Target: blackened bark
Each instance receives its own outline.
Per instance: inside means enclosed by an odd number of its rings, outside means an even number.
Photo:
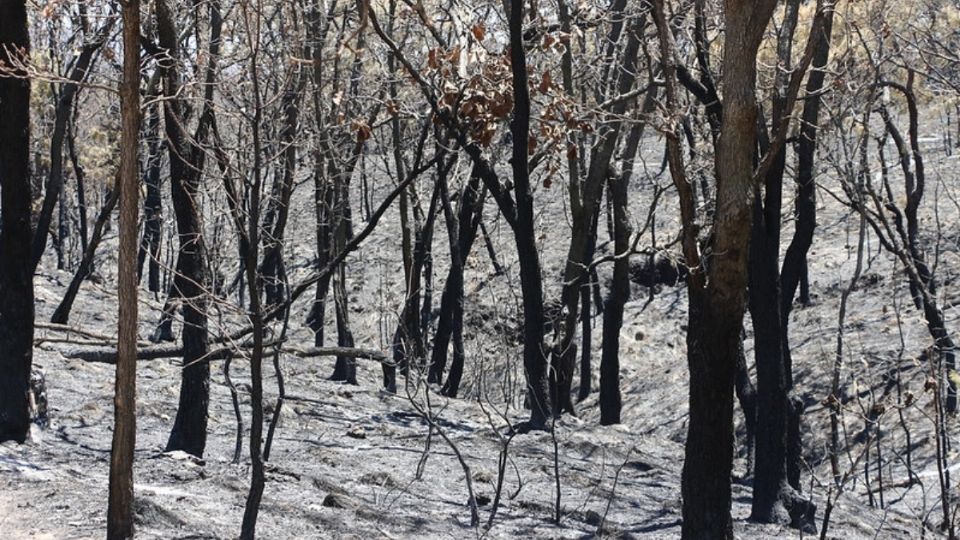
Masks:
[[[619,100],[606,111],[611,115],[609,121],[603,123],[598,130],[597,142],[591,151],[589,167],[582,185],[571,185],[571,211],[573,219],[573,230],[567,256],[561,300],[564,307],[564,318],[555,330],[551,375],[553,406],[556,413],[563,411],[574,413],[571,391],[575,366],[576,346],[573,341],[579,316],[580,288],[589,288],[589,273],[584,270],[589,261],[587,256],[595,242],[593,227],[595,216],[599,213],[604,184],[609,174],[610,166],[621,131],[622,119],[627,107],[627,100]],[[607,39],[608,46],[605,52],[603,69],[608,88],[599,90],[601,99],[610,94],[624,94],[630,91],[636,79],[640,37],[646,24],[644,15],[629,25],[621,63],[615,64],[613,50],[627,24],[627,18],[624,13],[625,2],[617,2],[613,8],[613,23]]]
[[[909,69],[906,86],[885,81],[881,84],[900,91],[907,100],[909,125],[908,129],[909,149],[884,106],[879,108],[888,132],[893,139],[899,154],[907,199],[902,212],[897,211],[895,218],[903,246],[901,258],[908,270],[909,283],[916,305],[923,311],[928,330],[945,362],[945,372],[949,374],[956,370],[955,345],[946,328],[944,316],[936,300],[936,281],[919,241],[919,229],[918,212],[924,193],[926,183],[924,162],[919,143],[919,118],[917,100],[914,90],[915,72]],[[946,376],[947,389],[945,404],[947,412],[955,413],[957,409],[957,387],[952,377]],[[891,202],[888,206],[897,207]]]
[[[423,318],[429,316],[430,295],[426,291],[421,280],[425,280],[425,271],[430,256],[433,231],[439,204],[441,185],[445,185],[447,170],[443,162],[438,165],[438,179],[444,179],[443,183],[437,181],[431,200],[425,222],[420,218],[416,219],[417,225],[414,232],[409,269],[404,271],[407,276],[407,296],[393,339],[393,353],[394,363],[402,367],[406,377],[409,360],[416,360],[421,366],[426,360],[425,337],[427,323]],[[396,392],[396,366],[382,363],[384,389],[390,392]],[[403,213],[403,201],[405,190],[401,195],[401,213]]]
[[[788,393],[793,389],[792,356],[789,338],[789,323],[795,297],[799,285],[801,304],[810,304],[809,293],[807,255],[811,246],[816,226],[816,212],[815,157],[817,148],[819,115],[821,104],[820,94],[823,88],[826,73],[825,68],[829,55],[833,16],[833,9],[824,14],[822,30],[816,37],[815,48],[805,91],[807,95],[802,112],[797,150],[798,169],[797,178],[796,217],[794,235],[785,253],[780,275],[781,297],[780,311],[782,352]],[[791,397],[788,413],[787,446],[787,476],[789,484],[796,490],[801,490],[799,477],[801,452],[800,427],[801,401]]]
[[[757,399],[756,390],[750,378],[745,355],[741,340],[741,345],[737,360],[735,384],[735,393],[744,415],[746,436],[745,449],[747,453],[747,468],[746,475],[750,476],[753,472],[756,428],[757,420]]]
[[[219,46],[220,17],[217,3],[211,4],[211,28],[203,110],[195,133],[190,137],[185,131],[179,67],[179,44],[174,15],[166,0],[159,0],[155,5],[159,43],[166,53],[159,61],[163,82],[164,127],[169,154],[172,199],[176,216],[179,250],[171,295],[176,296],[182,305],[184,323],[182,333],[184,354],[178,410],[166,449],[181,450],[200,457],[205,449],[209,399],[209,363],[200,360],[208,351],[205,247],[199,211],[200,184],[206,153],[199,145],[206,141],[212,121],[213,78]]]
[[[258,274],[258,263],[260,248],[263,148],[261,133],[264,110],[260,86],[258,49],[254,48],[249,60],[254,106],[253,114],[250,120],[253,159],[252,178],[248,197],[246,231],[240,230],[245,268],[249,295],[249,306],[248,315],[251,321],[253,346],[250,357],[251,379],[251,426],[249,444],[251,467],[251,481],[241,526],[240,539],[254,540],[260,504],[265,485],[265,458],[262,444],[264,416],[262,363],[264,354],[265,326],[263,305],[261,300],[263,293],[262,278]],[[244,18],[249,22],[252,18],[245,3],[241,9]],[[258,28],[261,22],[257,13],[256,23]],[[243,220],[237,216],[234,220],[239,223]],[[220,4],[214,4],[215,9]]]
[[[605,302],[603,316],[602,350],[600,368],[600,395],[601,425],[620,424],[621,404],[619,365],[620,330],[622,326],[624,307],[630,295],[630,258],[632,227],[630,220],[628,193],[638,151],[645,127],[645,120],[634,124],[628,133],[622,157],[623,169],[619,176],[608,179],[608,197],[612,205],[615,260],[610,292]],[[656,105],[656,92],[651,90],[646,94],[642,108],[644,114],[650,113]],[[594,241],[598,215],[594,214]],[[589,297],[590,289],[584,288],[584,295]],[[584,316],[589,316],[586,307],[590,304],[585,303]]]
[[[87,248],[89,238],[88,234],[87,215],[87,209],[85,187],[85,172],[80,163],[78,155],[75,148],[76,108],[74,111],[74,120],[70,123],[67,140],[68,152],[74,172],[74,176],[76,180],[76,187],[79,228],[81,247],[81,251],[85,252]]]
[[[161,169],[162,163],[159,130],[160,116],[158,108],[155,104],[151,109],[147,127],[147,137],[148,153],[146,169],[144,180],[146,191],[143,208],[144,220],[143,236],[140,245],[138,257],[138,277],[142,278],[144,264],[148,264],[148,287],[150,291],[156,294],[160,292],[160,267],[162,218]]]
[[[456,329],[456,320],[462,321],[464,266],[477,236],[478,226],[482,214],[483,198],[479,177],[472,173],[460,196],[460,203],[456,219],[458,225],[458,236],[456,250],[459,255],[459,260],[451,261],[441,298],[439,319],[434,339],[428,376],[428,382],[438,383],[442,382],[447,359],[447,351],[450,340]],[[458,369],[462,374],[462,367],[451,366],[451,375],[444,385],[443,392],[448,395],[456,396],[459,388],[459,380],[452,381],[453,369]]]
[[[581,297],[581,335],[580,358],[580,377],[577,398],[578,403],[588,397],[592,388],[592,336],[593,308],[591,292],[593,288],[583,288],[580,293]],[[592,233],[595,239],[597,232],[596,226]],[[590,252],[591,260],[594,252]]]
[[[524,367],[527,381],[528,399],[531,408],[530,427],[537,429],[545,429],[551,409],[547,386],[547,358],[545,353],[544,334],[543,290],[540,259],[535,233],[535,216],[528,164],[530,113],[531,105],[529,92],[526,56],[523,40],[523,24],[524,2],[511,2],[509,8],[509,36],[514,105],[511,127],[512,141],[512,158],[511,162],[516,200],[516,218],[513,229],[519,260],[524,320]]]
[[[630,237],[632,232],[628,207],[628,194],[629,174],[610,180],[608,192],[613,205],[614,239],[614,251],[618,257],[614,263],[613,276],[609,294],[606,300],[602,338],[602,355],[600,367],[600,425],[620,424],[621,403],[619,361],[619,339],[623,318],[624,305],[630,297],[629,264]]]
[[[762,204],[758,197],[754,204],[754,221],[750,252],[749,294],[751,317],[755,341],[755,360],[757,375],[757,412],[756,455],[751,519],[767,523],[787,523],[788,516],[779,496],[786,480],[787,383],[782,351],[778,269],[779,231],[779,188],[773,194],[770,188],[782,183],[783,158],[770,171],[781,178],[767,183],[768,205],[774,202],[768,197],[775,197],[774,208]],[[772,211],[768,216],[763,210]],[[769,218],[777,222],[765,221]]]
[[[0,274],[0,442],[8,440],[23,442],[29,433],[28,391],[32,359],[34,316],[31,213],[30,149],[30,105],[31,85],[28,77],[0,77],[0,158]],[[9,0],[0,3],[0,61],[9,64],[9,54],[15,50],[29,58],[30,45],[25,1]]]
[[[115,189],[109,196],[95,223],[92,236],[85,250],[79,266],[52,317],[51,322],[59,324],[67,324],[77,294],[83,282],[92,270],[96,251],[103,237],[106,225],[119,199],[119,190]]]
[[[688,314],[687,351],[690,379],[689,420],[682,480],[683,512],[682,536],[686,539],[731,539],[733,535],[731,513],[731,473],[733,453],[733,404],[735,375],[746,296],[747,266],[751,226],[755,144],[757,135],[756,56],[762,37],[776,4],[774,0],[725,0],[725,31],[736,38],[724,41],[723,52],[724,76],[721,131],[717,143],[715,167],[717,182],[714,226],[709,249],[699,250],[695,200],[685,172],[678,134],[675,126],[667,133],[669,166],[680,198],[684,254],[691,272],[687,280],[689,304]],[[668,105],[673,111],[679,106],[676,87],[676,51],[662,0],[654,3]],[[711,253],[705,276],[700,252]]]
[[[62,204],[63,180],[63,165],[64,143],[66,139],[69,123],[73,117],[73,108],[81,86],[76,84],[86,78],[92,64],[95,54],[103,45],[110,35],[115,19],[114,17],[107,17],[103,26],[97,33],[95,38],[81,48],[67,77],[68,82],[63,83],[55,110],[54,130],[51,136],[49,173],[45,187],[44,197],[37,221],[37,228],[34,234],[32,263],[34,270],[38,266],[46,246],[46,240],[52,220],[53,212],[59,200]]]
[[[348,309],[348,299],[344,284],[345,278],[345,271],[342,265],[335,273],[333,277],[333,289],[338,342],[339,347],[354,347],[354,338],[349,328]],[[330,380],[346,382],[348,384],[357,385],[356,370],[356,359],[348,356],[338,356]]]
[[[266,231],[263,237],[263,259],[261,263],[261,270],[267,305],[273,305],[284,301],[286,294],[283,285],[284,281],[283,250],[286,225],[288,220],[290,200],[293,192],[297,163],[297,148],[295,140],[299,127],[300,105],[306,79],[299,71],[292,76],[282,97],[283,124],[279,137],[279,144],[283,150],[282,169],[277,175],[265,216]]]
[[[332,257],[331,210],[333,205],[332,191],[322,174],[322,157],[316,156],[319,161],[315,166],[316,170],[314,176],[315,187],[314,192],[316,220],[318,253],[317,268],[324,268]],[[326,301],[329,292],[330,276],[326,276],[317,283],[313,305],[307,318],[307,324],[314,333],[315,346],[324,346],[324,336]]]
[[[322,144],[316,144],[312,152],[313,156],[314,204],[316,223],[317,255],[317,268],[324,268],[331,257],[332,236],[331,231],[332,194],[324,172],[325,162]],[[311,5],[307,27],[309,40],[312,44],[310,53],[313,61],[311,76],[314,113],[314,128],[320,130],[324,122],[320,88],[323,83],[323,64],[321,55],[326,27],[321,24],[323,17],[318,0],[314,0]],[[313,302],[306,321],[307,325],[314,333],[314,344],[319,347],[324,345],[325,305],[329,289],[330,276],[326,276],[317,283]]]
[[[332,199],[332,238],[333,244],[331,253],[335,255],[342,252],[351,233],[350,229],[349,204],[348,196],[349,190],[345,185],[348,181],[349,175],[339,171],[334,167],[333,184],[330,188]],[[339,268],[333,275],[332,279],[338,346],[351,347],[355,344],[349,325],[348,296],[345,284],[346,278],[345,267],[342,262]],[[356,360],[350,357],[338,356],[330,380],[341,381],[354,385],[358,384],[356,377]],[[355,159],[350,163],[349,172],[353,170]]]
[[[786,336],[779,264],[783,179],[786,161],[786,151],[783,145],[772,141],[763,160],[769,164],[763,179],[765,187],[762,197],[757,187],[754,205],[749,274],[749,304],[755,339],[755,357],[757,373],[757,413],[756,456],[751,519],[759,522],[790,524],[811,532],[816,530],[812,518],[815,507],[802,499],[788,480],[788,440],[799,446],[799,410],[793,411],[789,394],[792,387],[792,375]],[[771,126],[775,132],[781,130],[790,113],[789,94],[792,82],[787,80],[804,66],[791,68],[792,44],[799,13],[799,0],[792,0],[787,3],[778,41],[778,64],[788,67],[777,72],[775,83],[777,90],[773,98]],[[818,42],[823,38],[822,12],[818,10],[813,32],[820,32],[809,37],[807,54],[816,55]],[[761,133],[760,147],[765,147],[767,142]],[[798,432],[788,435],[790,426],[795,426]],[[800,88],[798,79],[794,88]],[[803,234],[802,226],[797,231]]]
[[[463,284],[464,262],[467,254],[460,253],[461,226],[469,227],[469,222],[463,223],[458,220],[451,203],[446,175],[442,175],[438,178],[440,195],[447,228],[450,250],[451,266],[450,273],[454,278],[450,291],[453,304],[452,309],[453,315],[451,323],[453,334],[453,360],[449,377],[442,393],[451,397],[456,397],[463,372],[464,358],[462,326],[463,328],[463,305],[464,297]],[[477,236],[475,227],[472,236]],[[444,354],[446,348],[444,343]]]

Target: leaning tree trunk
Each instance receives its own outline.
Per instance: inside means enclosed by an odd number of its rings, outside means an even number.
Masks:
[[[32,250],[30,158],[30,105],[31,85],[24,73],[22,77],[0,77],[0,159],[0,275],[0,441],[12,440],[23,442],[28,435],[30,422],[28,393],[32,359],[34,310]],[[15,49],[28,56],[30,46],[25,1],[8,0],[0,3],[0,45],[0,63],[11,63],[8,54]]]
[[[110,194],[95,223],[92,236],[86,247],[80,264],[60,302],[51,318],[51,322],[59,324],[67,324],[77,294],[83,282],[92,271],[96,251],[103,237],[107,223],[119,199],[119,190],[115,188]]]
[[[37,226],[33,242],[33,269],[38,266],[44,252],[55,206],[60,202],[62,212],[65,199],[63,195],[63,164],[64,145],[68,131],[68,124],[72,120],[74,104],[81,87],[78,83],[86,78],[96,53],[107,40],[112,30],[115,18],[109,16],[103,26],[97,33],[94,39],[82,47],[74,62],[71,70],[62,86],[55,110],[54,130],[51,136],[50,151],[50,164],[44,197],[37,221]]]

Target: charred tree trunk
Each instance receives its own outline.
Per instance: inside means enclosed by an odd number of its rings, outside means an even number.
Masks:
[[[179,44],[174,15],[166,0],[159,0],[155,5],[159,45],[166,51],[160,62],[163,84],[164,125],[168,148],[172,198],[176,217],[179,246],[176,268],[171,294],[181,301],[184,322],[182,333],[184,356],[178,410],[166,449],[183,451],[201,457],[205,449],[209,399],[209,363],[200,361],[208,351],[207,321],[207,279],[202,224],[199,212],[200,184],[206,153],[199,145],[206,141],[213,118],[212,104],[216,59],[219,50],[221,21],[217,2],[210,4],[211,27],[203,109],[195,132],[192,137],[185,131],[179,67]]]
[[[510,62],[512,78],[513,112],[511,123],[512,147],[511,168],[513,176],[514,197],[506,191],[498,175],[477,144],[470,141],[466,129],[447,110],[441,109],[431,88],[412,65],[402,55],[399,47],[380,25],[374,9],[367,13],[373,29],[398,57],[425,94],[437,119],[453,132],[459,145],[468,155],[478,170],[479,176],[496,201],[501,212],[512,227],[517,252],[523,255],[519,260],[523,310],[524,366],[527,385],[527,401],[531,409],[531,415],[526,427],[533,429],[545,429],[551,412],[547,384],[547,366],[546,347],[543,341],[545,326],[544,322],[542,277],[536,238],[535,217],[529,171],[528,154],[530,150],[530,99],[523,31],[524,5],[520,2],[514,2],[506,6],[509,22]]]
[[[283,286],[284,278],[283,251],[285,232],[289,214],[289,207],[294,187],[297,159],[297,148],[295,140],[299,127],[300,103],[306,80],[298,71],[293,77],[282,98],[283,124],[279,137],[280,146],[283,150],[282,169],[277,175],[278,181],[274,184],[265,219],[266,231],[263,237],[263,257],[261,267],[267,306],[284,302],[287,293]]]
[[[156,295],[160,290],[160,254],[162,223],[161,170],[162,162],[159,130],[160,116],[158,106],[153,106],[151,110],[147,128],[148,148],[147,169],[144,178],[146,189],[146,194],[144,202],[144,228],[138,256],[138,277],[142,278],[144,264],[148,264],[148,289]]]
[[[59,324],[67,324],[77,294],[83,282],[92,271],[96,251],[103,237],[106,225],[119,199],[119,191],[115,188],[108,198],[98,217],[94,227],[93,234],[85,250],[79,266],[52,317],[51,322]]]
[[[458,235],[456,249],[459,259],[451,259],[451,263],[441,296],[440,311],[431,357],[428,381],[439,384],[444,382],[442,392],[446,395],[454,397],[458,394],[460,378],[455,373],[462,374],[463,366],[458,364],[455,357],[449,377],[443,382],[443,376],[447,360],[448,348],[451,338],[457,331],[458,320],[462,326],[463,304],[464,266],[477,236],[479,222],[481,218],[484,196],[479,178],[473,171],[460,196],[459,208],[455,219],[458,225]],[[449,216],[445,213],[448,229],[453,216]]]
[[[755,146],[757,138],[756,59],[760,43],[776,4],[774,0],[725,0],[725,29],[728,36],[738,36],[723,43],[724,75],[721,130],[717,143],[715,167],[717,180],[714,226],[709,248],[700,251],[695,201],[685,171],[677,126],[667,133],[669,166],[680,199],[684,254],[691,273],[687,280],[689,297],[687,351],[690,379],[689,421],[682,478],[683,513],[682,536],[686,539],[732,539],[731,498],[731,473],[734,441],[733,424],[734,385],[742,324],[746,303],[747,267],[751,228]],[[674,111],[679,106],[676,90],[676,51],[662,0],[657,0],[654,7],[661,49],[668,106]],[[710,253],[707,265],[699,259],[702,252]]]
[[[622,119],[627,107],[628,100],[619,100],[605,111],[611,117],[598,128],[597,142],[591,152],[589,165],[582,186],[577,178],[571,185],[571,212],[573,219],[573,230],[567,256],[561,300],[564,307],[564,318],[556,327],[552,354],[551,385],[554,411],[574,413],[571,391],[575,367],[576,347],[574,340],[579,313],[580,288],[586,287],[589,291],[589,274],[584,269],[589,262],[587,256],[595,242],[593,227],[595,216],[599,213],[603,190],[622,127]],[[604,55],[603,77],[606,87],[597,92],[604,100],[610,94],[625,94],[632,88],[636,77],[640,38],[645,24],[645,15],[628,26],[624,12],[626,1],[614,4],[613,22],[607,39],[608,45]],[[627,26],[627,34],[621,65],[614,62],[614,47]]]
[[[620,330],[622,326],[624,307],[630,295],[630,237],[633,233],[630,217],[628,200],[629,186],[634,170],[635,161],[645,127],[645,122],[638,122],[631,127],[627,137],[622,157],[623,167],[620,175],[609,179],[607,192],[613,208],[614,253],[616,257],[610,291],[603,310],[602,354],[600,368],[600,395],[601,425],[620,424],[621,405],[619,363]],[[656,105],[656,93],[652,90],[646,94],[642,108],[644,113],[650,113]],[[597,227],[597,215],[594,215],[594,235]],[[584,294],[589,296],[590,288],[584,288]]]
[[[757,397],[756,390],[750,377],[741,339],[741,345],[737,360],[735,384],[735,394],[743,412],[746,435],[745,449],[747,454],[747,465],[746,476],[750,477],[753,473],[756,429],[757,419]]]
[[[755,186],[749,256],[748,300],[755,342],[754,353],[757,376],[757,420],[755,465],[751,519],[759,522],[787,524],[790,520],[787,511],[789,487],[786,482],[787,396],[787,378],[783,354],[780,290],[779,260],[783,179],[786,163],[786,148],[775,155],[761,186]],[[786,67],[775,75],[776,90],[772,99],[771,126],[779,126],[784,120],[786,76],[791,66],[792,45],[798,17],[799,0],[788,0],[778,38],[777,53],[778,63]],[[766,131],[760,133],[760,146],[763,151],[770,152]]]
[[[763,193],[756,186],[750,254],[749,283],[749,304],[755,339],[755,358],[757,373],[757,421],[754,484],[751,519],[762,522],[788,524],[815,533],[814,515],[816,507],[802,498],[788,480],[788,440],[799,446],[799,410],[791,411],[793,403],[789,394],[792,384],[784,326],[779,265],[783,179],[786,162],[786,148],[782,145],[775,148],[762,136],[759,146],[767,152],[764,157],[770,164],[766,170]],[[787,68],[777,72],[773,100],[771,124],[773,130],[780,131],[789,120],[790,106],[791,78],[804,71],[804,66],[792,66],[792,45],[799,12],[799,0],[790,0],[786,5],[783,23],[780,28],[777,48],[778,64]],[[816,50],[817,41],[823,37],[822,11],[817,11],[813,32],[822,35],[811,35],[805,56]],[[788,434],[791,425],[798,428],[796,433]],[[800,88],[798,79],[794,88]]]
[[[50,163],[43,201],[39,214],[33,240],[33,253],[32,262],[34,271],[39,264],[46,246],[46,242],[52,220],[54,209],[58,202],[63,206],[63,169],[64,143],[67,137],[68,125],[73,117],[73,107],[81,87],[78,83],[85,79],[89,71],[96,53],[107,40],[112,30],[115,18],[107,17],[103,28],[98,31],[94,39],[84,45],[74,61],[66,82],[62,86],[55,110],[54,130],[51,137],[50,152]],[[62,268],[62,256],[58,261],[58,268]],[[62,252],[62,246],[58,251]]]
[[[420,330],[421,266],[415,252],[417,246],[422,240],[424,229],[422,213],[415,206],[417,199],[413,183],[401,193],[399,204],[401,235],[401,243],[404,277],[404,303],[394,336],[392,345],[394,356],[394,361],[405,377],[409,373],[410,361],[422,361],[425,355],[425,348]],[[403,156],[402,128],[399,116],[395,114],[391,120],[391,139],[397,183],[404,181],[406,168]],[[385,367],[384,376],[385,387],[390,391],[395,391],[396,387],[394,368]],[[392,100],[396,100],[397,93],[395,81],[390,83],[390,95]],[[390,69],[393,73],[395,57],[390,57]],[[391,9],[395,8],[395,3],[391,3]],[[439,170],[439,174],[443,175],[445,171]]]
[[[332,281],[334,300],[338,346],[345,347],[353,347],[354,340],[349,324],[348,296],[346,290],[345,282],[346,278],[345,266],[342,262],[340,267],[333,275]],[[340,253],[346,245],[349,232],[349,218],[346,211],[349,206],[348,201],[343,198],[348,194],[348,190],[343,189],[342,184],[345,180],[343,174],[334,174],[335,181],[332,187],[333,205],[333,238],[334,244],[333,253]],[[330,380],[341,381],[354,385],[358,384],[356,377],[356,359],[344,356],[338,356]]]
[[[74,120],[70,122],[70,126],[67,137],[67,142],[68,152],[76,181],[76,189],[79,227],[81,247],[81,252],[86,252],[89,239],[87,219],[87,208],[85,188],[85,172],[80,163],[75,144],[76,132],[76,109],[74,109]]]
[[[264,421],[262,364],[264,355],[265,325],[263,303],[263,276],[259,274],[260,265],[261,206],[263,155],[261,132],[264,110],[259,77],[259,48],[252,48],[249,62],[253,96],[253,113],[250,118],[253,160],[252,179],[248,194],[246,231],[240,230],[242,251],[249,295],[249,315],[252,328],[252,348],[250,358],[251,380],[251,426],[249,444],[251,467],[251,481],[241,526],[240,539],[253,540],[266,479],[263,440],[263,427]],[[243,17],[249,22],[252,18],[245,3],[242,7]],[[257,12],[255,24],[259,27],[261,21]],[[238,224],[243,222],[239,214],[234,218]]]
[[[512,74],[514,106],[511,124],[512,144],[512,157],[511,162],[516,200],[516,218],[513,229],[519,260],[524,320],[524,365],[528,388],[528,401],[531,407],[530,428],[545,429],[551,409],[547,385],[547,361],[544,340],[543,290],[539,250],[536,242],[535,219],[528,161],[531,101],[529,93],[526,55],[523,42],[524,2],[510,2],[508,17],[511,68]]]
[[[32,360],[34,317],[33,267],[32,258],[30,151],[30,107],[31,85],[27,77],[0,77],[0,158],[0,273],[0,442],[10,440],[23,442],[28,435],[30,422],[28,394]],[[0,1],[0,45],[0,62],[11,64],[9,56],[15,50],[29,56],[30,44],[25,2],[17,0]]]
[[[783,159],[782,155],[773,173],[781,177],[771,182],[768,177],[766,206],[759,200],[754,201],[754,216],[753,235],[750,247],[750,285],[749,292],[751,319],[754,331],[757,378],[757,411],[756,456],[751,519],[766,523],[789,523],[790,519],[784,506],[783,493],[788,487],[786,481],[786,449],[788,406],[787,393],[787,378],[782,354],[779,274],[777,266],[779,247],[779,206]]]
[[[453,344],[453,356],[449,374],[441,389],[442,394],[451,397],[457,397],[464,369],[465,357],[463,343],[464,289],[464,267],[478,233],[478,228],[482,215],[485,192],[474,175],[470,180],[461,195],[458,216],[454,218],[452,213],[446,215],[449,228],[451,217],[456,220],[458,235],[456,247],[451,243],[451,254],[456,252],[458,257],[452,261],[441,300],[441,313],[434,344],[432,368],[438,365],[437,382],[442,378],[443,366],[446,360],[447,347],[452,334]]]
[[[454,279],[450,292],[454,303],[452,307],[453,315],[451,323],[453,334],[453,360],[449,377],[443,389],[444,394],[452,397],[456,397],[462,376],[464,361],[463,338],[463,303],[464,297],[463,283],[464,263],[467,253],[460,253],[461,227],[469,227],[470,223],[461,222],[453,209],[450,198],[446,175],[441,175],[438,179],[442,206],[446,222],[450,249],[451,264],[450,273]],[[472,235],[476,236],[475,226]],[[446,343],[444,343],[444,354],[446,351]],[[462,204],[466,205],[466,200]]]
[[[614,239],[614,251],[618,257],[614,264],[613,276],[610,291],[606,301],[602,339],[602,355],[600,367],[600,425],[620,424],[621,403],[619,361],[619,337],[623,319],[624,306],[630,296],[629,263],[630,238],[632,231],[628,206],[628,196],[629,174],[623,174],[618,178],[610,180],[608,192],[613,205]]]
[[[348,308],[348,299],[344,283],[345,279],[345,270],[342,265],[335,273],[333,277],[333,288],[338,346],[343,347],[354,347],[354,339],[349,327]],[[356,370],[356,358],[344,356],[337,356],[334,371],[329,380],[340,381],[353,385],[357,385]]]
[[[313,173],[314,187],[314,204],[316,223],[317,255],[317,268],[324,268],[332,257],[332,233],[331,220],[333,205],[332,191],[325,173],[325,158],[322,144],[316,144],[313,150],[314,169]],[[314,0],[311,6],[307,27],[312,44],[311,55],[313,62],[311,75],[314,116],[313,120],[315,129],[321,130],[324,122],[321,90],[323,83],[323,65],[321,52],[323,45],[326,26],[322,26],[321,22],[323,18],[318,1]],[[307,318],[307,324],[314,333],[314,344],[319,347],[324,345],[324,336],[326,301],[329,291],[330,277],[326,276],[317,283],[313,304]]]
[[[322,173],[318,169],[314,174],[315,187],[314,192],[318,249],[317,268],[324,268],[332,257],[331,210],[333,205],[332,196],[332,191]],[[315,346],[320,347],[324,345],[324,336],[326,301],[329,291],[330,277],[326,276],[317,283],[313,305],[307,318],[307,324],[314,333]],[[315,166],[322,170],[322,160]],[[318,156],[318,161],[323,159]]]
[[[829,10],[824,16],[822,30],[816,37],[815,48],[806,87],[807,98],[802,111],[797,148],[797,159],[798,163],[795,231],[782,262],[780,281],[780,299],[781,341],[787,388],[789,393],[793,389],[792,358],[789,336],[789,323],[794,299],[799,286],[801,303],[808,304],[810,300],[807,282],[807,255],[812,244],[816,223],[816,210],[815,159],[817,147],[819,115],[821,104],[820,94],[824,86],[826,64],[829,56],[832,31],[833,11]],[[788,411],[787,448],[787,480],[795,490],[800,490],[800,416],[802,407],[799,399],[791,398]]]

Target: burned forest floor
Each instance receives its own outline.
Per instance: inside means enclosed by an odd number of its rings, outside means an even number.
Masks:
[[[578,415],[558,418],[552,432],[517,433],[508,444],[499,506],[489,528],[507,425],[525,420],[518,326],[519,277],[509,230],[488,200],[485,220],[504,274],[497,276],[480,238],[468,262],[465,321],[467,368],[459,400],[440,397],[437,387],[400,380],[397,395],[381,392],[379,364],[360,360],[357,386],[329,381],[334,359],[280,355],[286,391],[270,458],[258,532],[261,538],[586,538],[591,537],[674,538],[680,535],[680,483],[687,419],[686,294],[682,286],[633,287],[621,332],[622,425],[600,427],[596,387],[602,316],[594,315],[593,390],[577,407]],[[920,313],[913,307],[900,270],[874,240],[868,243],[866,269],[849,300],[842,379],[845,396],[841,465],[848,478],[831,516],[827,538],[937,538],[942,519],[931,392],[926,391],[930,363],[922,353],[931,344]],[[45,374],[49,406],[46,426],[36,428],[27,444],[0,444],[0,535],[4,538],[73,539],[102,537],[105,530],[108,468],[112,425],[113,366],[69,358],[71,352],[95,346],[84,336],[38,327],[34,363]],[[238,427],[221,360],[212,363],[209,433],[204,459],[163,451],[176,413],[180,360],[174,358],[139,361],[135,476],[136,512],[139,538],[234,538],[239,532],[250,473],[246,438],[238,464],[233,462]],[[828,412],[825,405],[835,355],[839,299],[854,273],[858,218],[828,194],[836,188],[825,178],[819,196],[819,225],[810,259],[811,305],[796,307],[790,325],[797,394],[805,401],[803,494],[817,504],[817,526],[821,526],[828,497],[837,498],[827,456]],[[387,351],[404,295],[396,210],[392,208],[372,235],[346,264],[351,323],[357,346]],[[116,333],[115,232],[110,232],[98,260],[99,279],[84,282],[69,325],[108,338]],[[536,194],[547,299],[557,298],[567,239],[568,217],[562,188],[539,188]],[[924,205],[924,226],[933,231],[935,205],[941,229],[926,236],[930,250],[939,245],[940,295],[950,325],[958,323],[952,276],[960,267],[957,255],[960,226],[945,200],[932,197]],[[801,538],[800,530],[748,522],[751,497],[742,415],[737,405],[738,448],[733,481],[733,522],[737,538]],[[314,257],[311,198],[304,193],[293,213],[286,253],[292,284],[308,274]],[[48,321],[72,275],[45,262],[35,280],[38,321]],[[235,294],[212,304],[210,332],[220,336],[244,322]],[[631,187],[631,210],[637,222],[645,218],[653,182],[666,186],[670,178],[655,175],[659,159],[651,159],[650,172]],[[303,348],[314,340],[304,321],[310,301],[302,299],[293,306],[288,342]],[[232,363],[245,432],[250,428],[249,374],[241,357]],[[655,218],[661,245],[673,238],[678,214],[669,191]],[[146,340],[157,322],[163,301],[141,288],[141,338]],[[435,234],[435,305],[446,275],[446,236],[441,219]],[[471,528],[465,470],[456,454],[467,464],[479,506],[480,528]],[[270,360],[265,367],[269,421],[274,413],[278,382]],[[879,403],[886,409],[879,418],[880,444],[865,431],[866,412]],[[949,444],[960,449],[958,420],[949,418]],[[753,364],[752,331],[747,320],[745,346],[749,365]],[[611,269],[602,266],[599,283],[605,292]],[[889,384],[891,373],[899,374],[900,393]],[[960,467],[960,458],[950,449],[947,461]],[[943,157],[939,165],[948,170],[954,158]],[[785,243],[793,232],[789,221],[784,230]]]

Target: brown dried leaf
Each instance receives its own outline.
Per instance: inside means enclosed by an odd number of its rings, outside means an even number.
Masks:
[[[365,122],[361,121],[354,121],[354,128],[356,132],[357,141],[361,144],[370,138],[372,134],[372,130]]]
[[[552,87],[552,81],[551,76],[549,71],[543,73],[540,81],[539,88],[538,88],[541,94],[547,94]]]
[[[485,37],[485,25],[482,23],[478,23],[471,28],[471,31],[474,38],[479,42],[483,41]]]

